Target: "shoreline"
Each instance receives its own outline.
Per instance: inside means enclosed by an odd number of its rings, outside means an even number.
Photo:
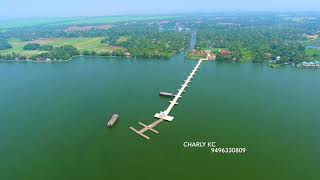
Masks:
[[[72,56],[72,57],[66,60],[61,60],[63,59],[57,60],[40,60],[42,61],[36,60],[30,60],[32,59],[24,60],[10,60],[0,59],[0,62],[24,62],[41,63],[60,63],[72,61],[73,58],[80,57],[103,57],[112,58],[110,57],[114,58],[123,57],[121,56],[104,56],[96,55],[98,56],[90,55],[75,55],[77,56]]]
[[[73,60],[73,58],[80,57],[91,57],[96,58],[94,57],[109,58],[120,58],[135,59],[135,57],[131,57],[115,56],[110,56],[92,55],[75,55],[77,56],[73,56],[69,59],[65,60],[41,60],[43,61],[35,60],[8,60],[0,59],[0,63],[3,62],[30,63],[64,63],[69,62]],[[294,68],[305,69],[320,69],[320,67],[318,64],[314,66],[301,66],[300,64],[296,64],[292,65],[293,64],[280,63],[282,64],[262,63],[269,67],[273,69],[277,69],[280,68],[284,66],[290,66]],[[189,58],[187,56],[185,57],[187,60],[194,61],[199,61],[199,58],[198,60]],[[250,62],[241,62],[237,61],[237,63],[249,64],[248,63]],[[206,60],[204,61],[209,61],[216,62],[216,60]],[[157,58],[160,59],[162,58]]]

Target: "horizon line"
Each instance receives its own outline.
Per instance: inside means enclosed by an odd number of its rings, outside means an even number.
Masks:
[[[101,17],[109,17],[107,16],[113,17],[120,16],[118,17],[125,16],[152,16],[169,15],[167,16],[182,15],[203,14],[227,13],[253,13],[251,12],[258,13],[320,13],[320,9],[284,9],[262,10],[256,9],[258,10],[247,9],[249,10],[241,9],[219,10],[204,10],[198,9],[200,10],[194,10],[178,11],[172,10],[155,13],[150,12],[146,12],[118,13],[114,13],[98,15],[81,15],[59,16],[44,16],[16,17],[10,17],[0,16],[0,20],[10,20],[31,19],[43,19],[64,18],[83,18],[90,17],[88,18]]]

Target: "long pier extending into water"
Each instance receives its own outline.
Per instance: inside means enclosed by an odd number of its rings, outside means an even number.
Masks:
[[[189,87],[189,84],[194,77],[197,71],[198,71],[203,60],[208,60],[209,55],[209,52],[206,59],[200,59],[187,78],[181,86],[181,87],[182,88],[178,89],[178,93],[174,96],[173,100],[171,100],[169,105],[166,110],[160,112],[155,114],[154,117],[158,119],[151,124],[150,125],[146,125],[140,122],[139,123],[139,124],[144,127],[140,130],[136,130],[135,128],[131,127],[129,128],[141,136],[146,139],[151,139],[143,133],[149,130],[153,132],[154,133],[158,134],[160,133],[156,130],[154,128],[162,122],[164,121],[168,121],[171,122],[174,118],[174,117],[169,115],[169,114],[174,107],[174,106],[178,104],[179,97],[180,98],[182,98],[183,92],[184,94],[186,88]]]

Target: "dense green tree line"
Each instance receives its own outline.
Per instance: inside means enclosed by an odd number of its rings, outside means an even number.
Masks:
[[[54,48],[50,51],[42,53],[41,54],[34,57],[35,58],[45,58],[61,60],[67,60],[74,56],[78,55],[81,53],[76,48],[70,45],[64,45],[66,46],[56,47]]]
[[[0,39],[0,50],[4,50],[12,48],[12,47],[6,40],[2,39]]]
[[[34,60],[44,60],[48,59],[55,60],[67,60],[74,56],[79,55],[80,53],[77,48],[74,47],[70,45],[64,45],[66,46],[56,47],[55,47],[49,51],[45,52],[42,53],[37,55],[34,55],[29,59]],[[11,60],[20,59],[18,60],[23,60],[28,59],[24,56],[13,52],[9,54],[3,55],[0,54],[0,59]]]
[[[24,45],[23,49],[26,50],[38,50],[45,51],[49,51],[53,50],[53,46],[51,45],[41,45],[37,43],[29,43],[25,45]]]
[[[69,25],[41,25],[30,27],[7,29],[0,32],[0,50],[9,48],[12,46],[6,41],[10,38],[16,38],[27,41],[43,38],[82,37],[106,37],[102,42],[111,46],[112,51],[103,52],[87,51],[83,51],[83,55],[124,56],[129,53],[133,56],[152,58],[168,58],[184,50],[189,46],[190,36],[191,33],[187,31],[181,31],[181,28],[187,29],[198,30],[196,49],[201,50],[211,49],[215,51],[218,49],[227,49],[232,53],[228,55],[222,55],[218,53],[217,60],[227,61],[234,60],[249,60],[255,62],[265,62],[274,59],[278,56],[282,56],[279,62],[300,61],[317,58],[317,54],[313,54],[309,52],[307,57],[305,48],[307,40],[304,37],[305,34],[313,35],[320,34],[320,13],[309,14],[303,13],[287,14],[284,16],[274,13],[238,13],[227,12],[220,13],[193,15],[188,15],[166,20],[158,20],[126,22],[112,24],[112,28],[107,30],[99,29],[92,29],[76,31],[67,31]],[[53,53],[56,51],[66,51],[64,50],[58,50],[51,46],[45,46],[37,44],[28,44],[23,48],[26,50],[33,50],[48,51],[39,56],[55,58],[52,55],[58,55],[58,59],[62,57],[67,58],[69,53]],[[87,23],[79,26],[98,25]],[[11,58],[16,54],[10,54]],[[69,54],[80,54],[73,52]]]
[[[107,30],[102,30],[94,29],[86,31],[82,31],[72,32],[65,31],[66,26],[48,26],[50,27],[44,26],[45,27],[39,26],[40,27],[36,26],[35,27],[23,28],[17,28],[8,30],[2,34],[3,37],[8,39],[14,37],[14,38],[18,38],[24,41],[30,41],[35,40],[41,38],[47,38],[76,37],[95,37],[102,36],[106,35]]]
[[[119,50],[116,48],[115,52],[104,52],[99,54],[119,55],[124,56],[127,51],[134,56],[150,58],[150,57],[159,58],[169,58],[187,48],[188,46],[190,38],[190,33],[184,32],[179,32],[175,30],[161,32],[159,29],[159,24],[151,24],[143,22],[128,23],[116,24],[113,28],[106,30],[93,29],[86,31],[80,31],[74,32],[66,31],[66,26],[54,26],[50,27],[42,26],[32,27],[21,29],[12,29],[5,32],[4,35],[7,39],[13,37],[21,39],[25,41],[29,41],[41,38],[75,37],[91,37],[104,36],[105,38],[102,42],[110,45],[111,46],[117,46],[124,47]],[[38,50],[49,51],[53,47],[43,46],[33,43],[24,46],[24,50]],[[122,37],[127,37],[125,41],[118,41]],[[175,25],[173,22],[166,25],[170,27]],[[98,54],[95,52],[84,52],[87,54]]]
[[[125,48],[134,56],[150,58],[169,58],[178,53],[184,50],[188,46],[190,39],[190,33],[173,31],[169,32],[159,32],[158,28],[153,26],[143,25],[139,25],[125,26],[121,26],[112,29],[108,31],[107,36],[103,41],[103,42],[113,46],[120,46]],[[126,38],[123,41],[119,40],[122,36]]]
[[[121,57],[126,56],[127,51],[125,49],[119,48],[120,49],[116,49],[112,51],[97,52],[95,51],[88,51],[86,50],[82,52],[82,55],[89,56],[117,56]]]
[[[296,61],[301,61],[306,60],[306,57],[304,45],[301,43],[304,39],[302,31],[298,29],[293,29],[278,27],[248,27],[213,25],[204,25],[198,32],[198,40],[196,46],[199,49],[203,49],[226,48],[233,53],[227,57],[218,57],[218,59],[229,60],[233,59],[235,57],[239,59],[249,58],[254,62],[264,62],[273,59],[278,56],[281,56],[281,62]]]

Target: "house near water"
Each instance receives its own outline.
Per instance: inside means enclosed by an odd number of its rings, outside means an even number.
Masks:
[[[305,67],[309,67],[309,63],[307,62],[302,62],[302,66]]]

